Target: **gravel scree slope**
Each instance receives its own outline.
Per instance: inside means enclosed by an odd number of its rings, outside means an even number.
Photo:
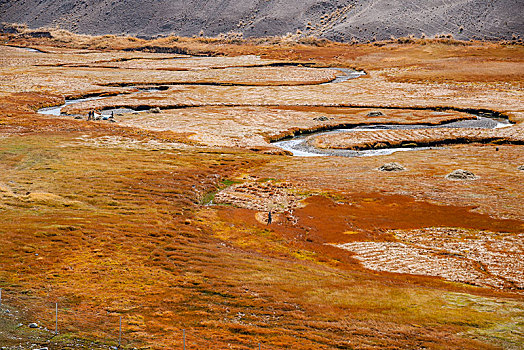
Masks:
[[[161,34],[173,34],[185,36],[200,35],[213,36],[231,31],[243,33],[244,37],[256,37],[282,35],[300,30],[304,34],[310,34],[338,41],[349,41],[354,38],[363,41],[375,39],[379,40],[410,35],[420,36],[424,34],[431,37],[437,34],[451,34],[458,39],[485,39],[489,40],[510,39],[524,36],[524,1],[520,0],[327,0],[244,0],[240,1],[220,0],[66,0],[59,1],[44,0],[0,0],[0,22],[25,23],[32,28],[58,25],[62,28],[81,34],[126,34],[143,37],[151,37]]]

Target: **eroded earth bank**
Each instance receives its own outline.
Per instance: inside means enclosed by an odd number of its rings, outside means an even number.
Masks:
[[[520,349],[524,341],[524,210],[524,91],[524,50],[522,46],[433,40],[355,46],[330,43],[307,46],[290,43],[267,46],[201,40],[161,39],[154,41],[113,37],[53,37],[49,39],[3,35],[0,50],[0,252],[0,344],[7,349],[105,349],[118,344],[120,316],[123,348],[181,349],[185,330],[187,348],[202,349],[269,349],[472,349]],[[58,334],[54,336],[56,303],[58,307]]]

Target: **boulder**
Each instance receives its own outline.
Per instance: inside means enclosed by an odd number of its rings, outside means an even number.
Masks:
[[[394,171],[402,171],[406,170],[405,167],[395,162],[391,162],[393,163],[387,163],[383,165],[378,168],[379,171],[385,171],[389,172]]]
[[[30,328],[39,328],[38,324],[36,323],[31,323],[27,326]]]
[[[447,175],[446,176],[447,179],[454,180],[475,180],[479,178],[473,173],[467,170],[458,169]]]
[[[378,111],[372,111],[367,114],[368,117],[375,117],[384,116],[384,114],[382,112]]]
[[[156,107],[149,110],[151,111],[149,112],[154,113],[161,113],[161,109],[158,107]]]
[[[517,167],[518,170],[524,171],[524,165],[520,165],[522,166]]]

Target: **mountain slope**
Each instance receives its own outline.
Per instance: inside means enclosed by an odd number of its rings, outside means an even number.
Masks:
[[[140,36],[152,36],[172,33],[185,36],[193,36],[203,32],[208,37],[232,31],[243,33],[245,37],[282,35],[299,30],[304,33],[341,41],[347,41],[353,38],[360,40],[387,39],[393,36],[449,34],[460,39],[510,39],[514,36],[524,36],[524,1],[520,0],[326,0],[247,0],[240,1],[224,0],[57,0],[0,0],[0,21],[12,23],[26,23],[32,28],[56,25],[78,33],[93,34],[128,34]]]

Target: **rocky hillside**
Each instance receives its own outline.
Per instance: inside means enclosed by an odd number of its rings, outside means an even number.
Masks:
[[[304,0],[127,0],[0,0],[0,22],[25,23],[32,28],[56,25],[78,33],[93,34],[127,34],[147,37],[172,33],[185,36],[200,35],[215,36],[221,33],[236,32],[241,33],[246,37],[283,35],[299,31],[305,35],[310,34],[340,41],[349,41],[354,38],[360,41],[388,39],[392,36],[451,34],[457,39],[510,39],[524,35],[524,1],[519,0]]]

